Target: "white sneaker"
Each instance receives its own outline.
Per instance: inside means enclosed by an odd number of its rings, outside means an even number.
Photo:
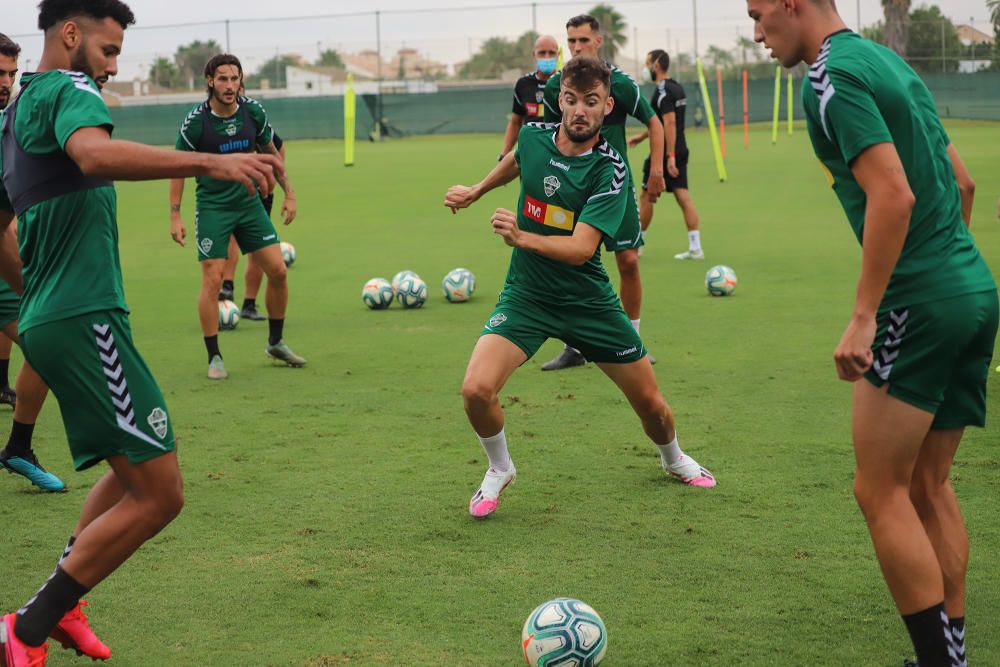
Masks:
[[[683,260],[701,260],[705,259],[704,251],[700,249],[696,251],[685,251],[685,252],[674,255],[674,259]]]
[[[488,469],[480,487],[472,496],[469,503],[469,514],[476,518],[484,518],[495,511],[498,505],[500,495],[505,487],[516,480],[516,470],[512,464],[508,471],[502,472],[498,471],[492,467]]]
[[[671,476],[677,478],[685,484],[691,486],[703,488],[711,488],[715,487],[717,483],[711,472],[701,466],[692,458],[685,454],[678,461],[673,464],[663,465],[664,470]]]

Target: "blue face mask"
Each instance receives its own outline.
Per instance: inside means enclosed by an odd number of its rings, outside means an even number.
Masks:
[[[557,58],[550,58],[548,59],[540,59],[536,60],[536,64],[537,70],[545,74],[551,74],[557,69]]]

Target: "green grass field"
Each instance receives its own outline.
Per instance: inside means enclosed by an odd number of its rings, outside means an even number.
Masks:
[[[231,380],[210,383],[195,307],[200,278],[193,244],[182,251],[168,239],[167,183],[119,185],[121,250],[135,338],[166,394],[179,443],[188,501],[180,518],[89,596],[91,621],[123,666],[218,665],[519,665],[521,624],[537,603],[554,596],[580,597],[601,612],[609,631],[608,665],[899,665],[911,647],[883,583],[853,494],[848,385],[837,380],[831,357],[851,309],[861,253],[802,131],[772,147],[767,130],[754,131],[749,151],[730,135],[729,183],[717,183],[706,133],[692,134],[691,190],[702,216],[706,263],[674,262],[687,240],[674,203],[659,204],[644,257],[643,339],[659,360],[655,373],[676,412],[682,445],[717,474],[715,491],[691,489],[664,478],[654,449],[616,388],[594,366],[551,374],[538,370],[561,346],[552,340],[513,377],[504,393],[509,441],[520,477],[489,521],[473,522],[465,508],[485,469],[483,454],[464,416],[459,388],[469,353],[502,285],[509,252],[487,223],[494,206],[515,207],[515,184],[455,217],[440,205],[449,184],[475,182],[493,166],[500,136],[423,137],[358,146],[357,166],[345,170],[338,142],[291,142],[288,167],[299,192],[300,218],[282,234],[298,248],[285,338],[310,361],[304,370],[273,367],[263,356],[267,325],[248,321],[220,338]],[[73,474],[56,402],[48,401],[36,431],[36,448],[45,464],[72,485],[69,494],[44,495],[9,475],[0,478],[3,515],[1,608],[20,607],[50,572],[98,470]],[[991,373],[990,428],[968,433],[953,474],[972,540],[968,609],[970,659],[977,665],[1000,665],[1000,585],[998,528],[1000,373]],[[982,251],[1000,276],[998,125],[955,124],[951,135],[980,186],[973,228]],[[367,311],[359,298],[365,280],[412,268],[427,280],[432,297],[421,311]],[[471,304],[448,305],[437,287],[443,274],[459,265],[475,271],[479,287]],[[716,262],[734,266],[741,282],[734,298],[710,299],[703,287],[704,272]],[[80,659],[54,646],[50,666],[81,664]],[[193,234],[193,184],[189,182],[185,212]]]

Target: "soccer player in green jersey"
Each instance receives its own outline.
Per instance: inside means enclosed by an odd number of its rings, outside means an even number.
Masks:
[[[82,470],[106,461],[111,469],[90,489],[75,529],[53,573],[19,611],[0,618],[0,646],[6,667],[37,667],[45,664],[48,637],[97,659],[111,654],[89,629],[80,599],[176,517],[184,501],[171,422],[159,387],[132,341],[119,258],[114,179],[143,180],[204,176],[243,183],[245,197],[257,199],[257,187],[269,192],[282,168],[279,159],[269,155],[212,155],[164,150],[110,138],[114,124],[99,90],[116,71],[126,27],[135,21],[131,10],[119,0],[41,0],[38,26],[44,31],[44,48],[36,73],[24,73],[21,92],[4,113],[0,133],[0,230],[10,234],[9,226],[17,213],[21,272],[16,261],[0,253],[0,275],[17,290],[23,288],[18,331],[25,356],[58,399],[75,467]]]
[[[853,437],[856,460],[854,492],[868,526],[884,578],[911,637],[921,667],[964,665],[965,581],[970,543],[948,474],[966,426],[985,426],[987,380],[998,323],[998,302],[995,282],[968,230],[975,186],[940,122],[934,102],[925,84],[897,54],[848,30],[832,0],[747,0],[749,14],[755,23],[755,35],[786,68],[804,61],[811,66],[802,97],[811,141],[863,251],[853,314],[833,354],[838,377],[853,383]]]
[[[13,342],[18,340],[17,330],[20,298],[6,281],[0,280],[0,330],[3,334],[0,338],[0,368],[2,372],[2,387],[0,391],[0,402],[8,402],[14,409],[12,429],[6,446],[0,452],[0,467],[24,477],[38,487],[48,491],[62,491],[66,486],[59,478],[42,467],[32,448],[32,437],[35,423],[46,398],[48,388],[27,361],[23,364],[16,381],[17,393],[8,386],[8,366]],[[5,35],[0,34],[0,111],[6,108],[11,99],[11,92],[18,69],[19,46]],[[19,267],[20,261],[17,255],[16,230],[13,223],[2,242],[10,244],[9,258]],[[19,393],[22,400],[16,400]]]
[[[596,58],[577,57],[564,67],[559,100],[563,114],[562,124],[528,124],[520,131],[516,151],[506,156],[483,181],[473,187],[453,186],[446,194],[445,205],[455,210],[470,206],[484,194],[519,177],[521,184],[517,213],[498,208],[492,217],[493,230],[513,249],[509,271],[498,304],[488,319],[468,364],[462,390],[466,412],[490,461],[482,483],[469,502],[470,515],[480,519],[495,511],[502,491],[517,475],[508,451],[502,410],[498,396],[509,377],[552,336],[579,349],[619,386],[640,418],[646,433],[659,449],[664,470],[690,486],[715,487],[715,478],[679,448],[672,411],[660,393],[645,347],[622,308],[600,260],[600,241],[616,237],[629,198],[627,166],[620,155],[600,134],[604,115],[612,110],[610,67]]]
[[[305,366],[306,360],[292,351],[282,338],[288,296],[287,269],[281,254],[278,235],[259,197],[247,201],[238,185],[218,181],[209,177],[199,177],[197,181],[195,225],[197,251],[202,271],[202,285],[197,306],[209,361],[208,378],[219,380],[228,377],[218,343],[218,298],[230,245],[230,236],[235,235],[242,252],[251,254],[253,260],[269,278],[265,298],[269,321],[269,332],[265,355],[294,367]],[[238,95],[243,73],[240,61],[231,54],[220,54],[209,60],[204,68],[209,98],[193,109],[186,117],[180,129],[176,145],[177,150],[220,154],[264,152],[279,157],[273,142],[273,132],[263,108],[258,101]],[[184,179],[172,179],[170,187],[171,238],[181,246],[185,246],[186,230],[180,213]],[[291,224],[296,214],[296,201],[290,182],[284,175],[279,181],[285,193],[282,209],[285,225]]]
[[[634,328],[639,332],[642,295],[642,286],[639,269],[639,249],[643,244],[637,201],[631,170],[628,164],[625,124],[630,115],[646,125],[649,133],[651,164],[650,178],[646,185],[649,198],[654,202],[666,188],[663,170],[664,135],[661,122],[633,79],[613,65],[607,63],[611,71],[611,96],[614,101],[614,107],[604,120],[601,135],[626,162],[628,195],[622,223],[615,236],[604,241],[606,250],[614,252],[619,273],[621,302]],[[569,50],[573,57],[587,57],[596,58],[603,41],[598,20],[588,14],[571,18],[566,25]],[[562,116],[558,100],[560,92],[560,74],[556,73],[547,81],[544,96],[546,122],[557,122]],[[542,370],[555,370],[586,364],[585,355],[568,344],[559,356],[542,366]],[[655,360],[650,354],[650,361],[655,364]]]

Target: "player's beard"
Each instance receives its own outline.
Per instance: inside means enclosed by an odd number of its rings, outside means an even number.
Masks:
[[[86,58],[86,53],[87,39],[83,38],[76,51],[71,56],[70,65],[71,71],[81,72],[92,78],[99,89],[103,89],[104,85],[107,81],[106,77],[102,79],[97,76],[95,71]]]
[[[231,104],[236,98],[231,101],[227,101],[224,96],[224,93],[220,91],[213,86],[211,89],[211,94],[220,105],[227,105]]]
[[[598,134],[601,128],[601,124],[597,123],[590,126],[585,130],[581,131],[575,130],[572,125],[564,121],[563,126],[566,132],[567,137],[574,143],[585,143],[589,141]]]
[[[0,111],[6,108],[10,100],[11,88],[7,87],[2,87],[0,90]]]

